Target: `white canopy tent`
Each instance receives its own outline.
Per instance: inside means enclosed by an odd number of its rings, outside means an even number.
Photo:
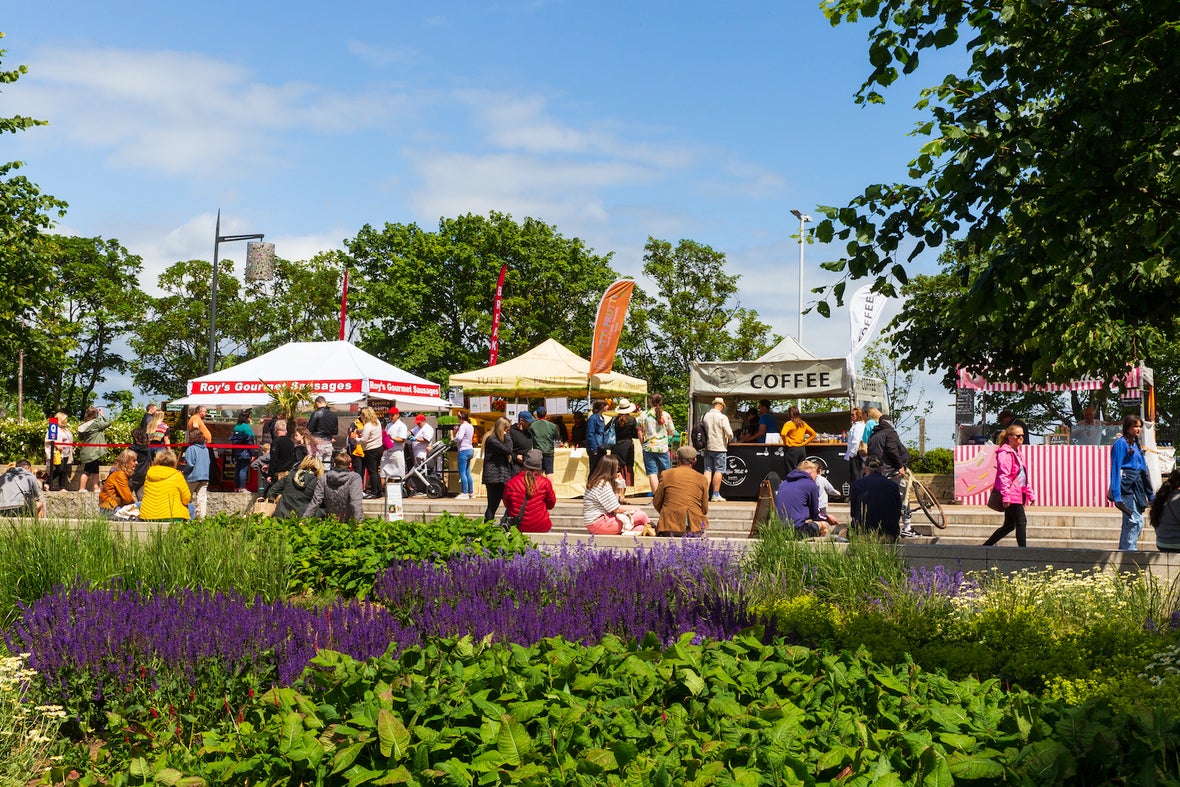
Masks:
[[[232,408],[265,406],[271,400],[263,385],[306,384],[312,386],[317,395],[323,395],[330,405],[337,407],[373,400],[395,403],[402,410],[420,412],[448,412],[451,404],[440,396],[440,385],[397,368],[343,340],[323,342],[293,342],[235,366],[188,381],[188,395],[170,404]]]

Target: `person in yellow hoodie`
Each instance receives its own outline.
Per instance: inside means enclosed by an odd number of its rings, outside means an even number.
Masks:
[[[143,488],[143,496],[140,506],[140,520],[186,520],[190,518],[188,506],[191,496],[188,484],[183,474],[177,469],[178,461],[176,454],[171,449],[164,449],[157,452],[146,475]]]

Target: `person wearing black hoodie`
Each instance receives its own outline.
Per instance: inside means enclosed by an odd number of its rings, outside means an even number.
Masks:
[[[318,456],[308,456],[303,459],[298,469],[281,479],[267,490],[267,500],[277,501],[273,517],[278,518],[302,515],[313,497],[318,479],[325,473]]]
[[[308,517],[318,516],[322,505],[323,516],[334,516],[341,521],[360,521],[364,519],[363,504],[364,491],[361,476],[351,470],[351,457],[346,453],[342,452],[335,455],[332,469],[318,479],[311,499],[303,512],[303,516]]]
[[[867,454],[869,458],[877,458],[881,463],[881,473],[888,478],[896,477],[902,501],[906,498],[908,476],[902,472],[909,464],[909,453],[901,442],[890,417],[882,415],[868,442]],[[915,536],[911,523],[911,512],[903,503],[902,514],[903,519],[900,534],[903,538]]]

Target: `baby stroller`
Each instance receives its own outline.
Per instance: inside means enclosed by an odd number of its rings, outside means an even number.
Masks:
[[[404,493],[409,494],[423,492],[431,499],[441,498],[445,493],[445,487],[440,471],[431,470],[434,466],[443,467],[442,457],[451,446],[446,443],[438,442],[431,445],[424,457],[406,474],[402,480]]]

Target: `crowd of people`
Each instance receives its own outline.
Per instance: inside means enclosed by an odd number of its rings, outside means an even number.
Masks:
[[[561,416],[550,417],[544,406],[517,412],[515,422],[500,416],[482,437],[482,481],[486,496],[485,519],[494,521],[500,508],[525,532],[548,532],[556,496],[552,481],[556,448],[566,446],[584,448],[590,465],[582,507],[586,530],[594,534],[651,533],[654,525],[642,509],[628,503],[625,491],[635,483],[637,463],[649,481],[659,534],[696,535],[706,531],[709,503],[724,502],[721,492],[731,444],[775,442],[784,446],[786,474],[774,491],[777,515],[803,537],[846,537],[848,530],[827,512],[827,500],[840,494],[806,454],[819,435],[792,406],[781,426],[767,399],[747,414],[735,435],[722,398],[716,398],[700,422],[699,450],[679,433],[659,394],[653,394],[645,411],[624,397],[615,404],[611,418],[606,399],[593,400],[588,417],[574,412],[570,430]],[[259,494],[274,503],[274,516],[333,514],[343,520],[362,519],[364,499],[383,498],[389,482],[405,483],[407,496],[420,491],[404,480],[416,465],[442,472],[435,429],[421,413],[408,422],[394,406],[383,421],[372,407],[363,408],[349,428],[340,430],[340,418],[321,395],[306,425],[270,418],[256,437],[249,410],[240,411],[230,436],[234,489],[245,492],[253,469],[258,473]],[[173,520],[205,517],[214,464],[207,408],[197,406],[184,421],[184,445],[174,447],[163,411],[152,403],[104,479],[99,477],[111,421],[100,407],[90,407],[76,426],[60,411],[45,442],[45,472],[36,474],[25,460],[0,473],[0,516],[43,515],[43,492],[67,489],[74,466],[79,468],[78,489],[97,493],[98,508],[105,516],[136,515],[143,520]],[[876,408],[852,408],[846,434],[850,526],[893,541],[913,534],[905,501],[910,457],[889,417]],[[1127,415],[1112,448],[1108,499],[1122,514],[1119,550],[1135,550],[1146,517],[1157,530],[1157,546],[1163,551],[1180,551],[1180,474],[1173,474],[1153,491],[1141,438],[1143,422]],[[1027,546],[1027,508],[1036,498],[1024,453],[1029,433],[1023,420],[1004,410],[997,433],[993,504],[1005,514],[1002,525],[983,543],[990,547],[1014,532],[1018,547]],[[450,446],[456,451],[460,500],[475,498],[476,431],[468,413],[460,411]],[[702,459],[703,473],[693,468]]]

